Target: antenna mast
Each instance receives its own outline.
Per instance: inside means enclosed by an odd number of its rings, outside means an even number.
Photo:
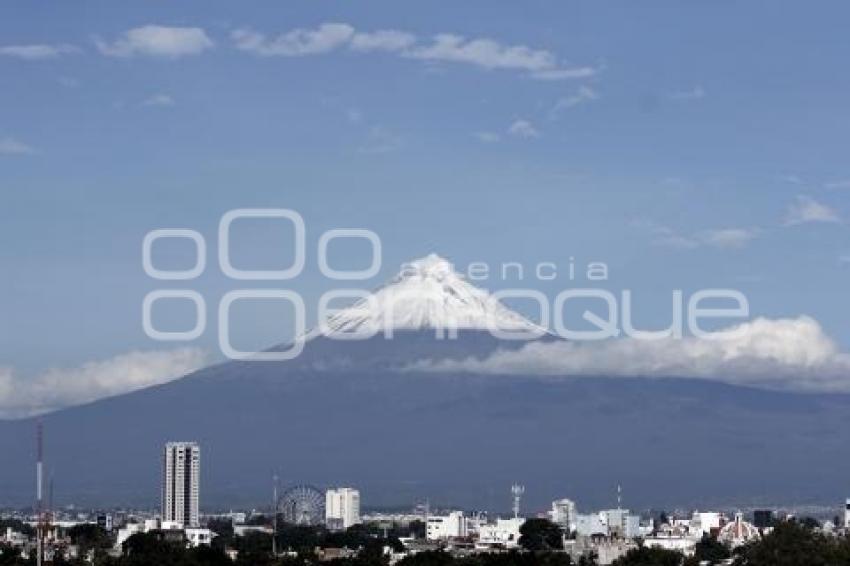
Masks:
[[[36,504],[37,526],[37,566],[43,566],[43,555],[44,529],[43,490],[43,423],[40,418],[37,423],[37,436],[36,440],[37,444],[36,479]]]
[[[273,557],[277,558],[277,545],[276,543],[278,522],[277,517],[278,494],[279,476],[275,473],[273,476],[273,500],[272,504],[273,522],[272,551]]]
[[[519,484],[515,484],[511,486],[511,491],[513,498],[513,508],[514,518],[519,518],[521,498],[525,491],[525,487]]]

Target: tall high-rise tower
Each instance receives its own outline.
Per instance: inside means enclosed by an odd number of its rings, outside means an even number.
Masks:
[[[844,527],[846,530],[850,530],[850,498],[847,498],[845,504],[844,523]]]
[[[165,447],[163,458],[162,485],[162,520],[176,522],[188,527],[196,527],[199,523],[200,448],[196,442],[168,442]]]
[[[346,529],[361,522],[360,517],[360,494],[357,489],[344,487],[333,489],[326,490],[326,521],[329,525],[334,524],[342,528]]]

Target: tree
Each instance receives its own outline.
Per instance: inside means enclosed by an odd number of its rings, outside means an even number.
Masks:
[[[834,566],[850,564],[850,543],[846,538],[840,539],[827,537],[806,525],[795,521],[785,521],[777,524],[772,532],[761,539],[751,543],[739,550],[735,562],[736,566]]]
[[[260,566],[264,565],[271,564],[271,550],[272,546],[271,535],[260,532],[250,532],[243,536],[235,537],[233,541],[233,547],[238,553],[237,564],[242,565]]]
[[[422,539],[426,537],[427,527],[425,522],[420,520],[414,520],[410,522],[408,527],[409,531],[409,536],[419,539]]]
[[[110,535],[102,528],[95,524],[80,524],[67,529],[66,533],[71,539],[72,543],[79,547],[79,555],[84,556],[93,550],[96,555],[100,555],[112,546],[112,541]]]
[[[397,566],[451,566],[454,561],[451,555],[442,551],[427,551],[411,555],[406,557],[399,562]]]
[[[0,532],[4,533],[10,526],[13,531],[19,532],[29,537],[34,537],[36,533],[34,528],[31,526],[18,519],[0,519]]]
[[[547,519],[533,518],[526,520],[520,528],[520,535],[519,544],[528,551],[539,551],[558,550],[563,549],[563,532],[560,527]]]
[[[0,544],[0,566],[22,566],[27,563],[20,557],[20,550],[8,545]]]
[[[721,560],[728,559],[731,555],[729,548],[724,544],[720,542],[715,538],[708,535],[704,534],[701,540],[696,544],[694,557],[697,563],[707,561],[711,564],[719,563]]]
[[[664,549],[656,547],[644,547],[642,546],[631,550],[624,556],[619,558],[612,563],[612,566],[679,566],[683,563],[684,556],[679,552]]]

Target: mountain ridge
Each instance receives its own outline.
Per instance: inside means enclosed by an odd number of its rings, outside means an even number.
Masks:
[[[401,320],[384,317],[386,311],[349,310],[339,331],[399,322],[390,341],[379,332],[365,340],[338,340],[328,336],[312,336],[297,359],[279,362],[238,360],[210,366],[168,383],[45,415],[47,467],[56,477],[57,501],[91,505],[157,505],[160,451],[167,440],[197,440],[202,446],[202,504],[203,508],[251,507],[267,500],[274,472],[288,483],[359,486],[365,506],[402,505],[423,499],[466,508],[505,509],[508,485],[519,480],[527,486],[527,508],[541,511],[553,498],[572,497],[583,509],[606,506],[616,485],[624,485],[631,508],[750,501],[843,501],[847,484],[850,395],[770,391],[703,380],[626,377],[557,377],[416,371],[408,368],[414,359],[485,358],[497,350],[522,347],[525,341],[501,340],[479,327],[480,313],[496,307],[487,300],[448,306],[475,311],[453,339],[439,339],[436,329],[459,318],[442,316],[445,277],[455,277],[433,257],[424,272],[414,273],[436,292]],[[5,457],[0,482],[0,503],[24,505],[31,501],[35,418],[0,422],[0,453]],[[561,340],[546,333],[537,340]]]

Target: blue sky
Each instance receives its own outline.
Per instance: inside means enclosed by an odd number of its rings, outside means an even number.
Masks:
[[[845,72],[850,43],[844,24],[850,12],[846,3],[691,2],[365,3],[296,2],[238,4],[206,1],[173,3],[11,2],[0,7],[0,263],[0,363],[24,376],[160,346],[142,333],[140,310],[143,295],[159,286],[141,270],[141,238],[154,228],[191,228],[203,233],[214,254],[218,218],[232,208],[278,207],[298,210],[307,222],[308,264],[305,274],[288,286],[304,294],[311,313],[320,291],[333,287],[317,275],[314,246],[324,229],[366,227],[383,237],[384,270],[364,287],[373,287],[394,273],[401,262],[435,251],[463,266],[471,262],[605,261],[610,267],[610,287],[640,294],[639,323],[663,324],[672,288],[734,287],[748,294],[753,314],[774,317],[812,316],[845,351],[850,345],[846,294],[850,277],[850,144],[850,76]],[[265,227],[246,233],[238,247],[247,264],[285,253],[284,235]],[[212,254],[206,274],[190,285],[205,294],[213,314],[219,297],[235,285],[220,276]],[[247,342],[260,345],[286,334],[274,317],[259,316],[242,330]],[[162,249],[161,261],[185,266],[184,247]],[[551,295],[575,282],[560,280],[531,284]],[[194,346],[212,348],[216,338],[212,324]],[[356,250],[335,262],[356,264],[362,259]],[[162,324],[188,325],[175,310]],[[513,286],[492,280],[490,288]]]

